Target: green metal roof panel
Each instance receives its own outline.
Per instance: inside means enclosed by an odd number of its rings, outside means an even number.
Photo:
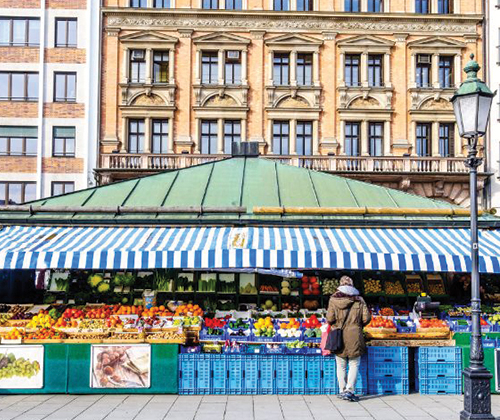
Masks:
[[[358,207],[358,205],[350,189],[349,189],[345,178],[332,176],[328,174],[311,171],[310,174],[319,203],[321,207]]]
[[[309,171],[303,171],[295,167],[284,165],[277,165],[277,175],[281,204],[286,207],[290,206],[295,207],[317,207],[318,203],[314,189],[309,175]]]
[[[132,180],[106,185],[105,187],[95,188],[93,194],[85,204],[86,207],[105,206],[105,207],[112,206],[121,206],[137,184],[140,179],[134,179]],[[49,205],[48,201],[46,205]]]
[[[203,202],[203,206],[219,207],[228,206],[240,206],[242,184],[244,180],[245,161],[241,162],[237,159],[227,159],[213,166],[213,169]]]
[[[352,192],[359,206],[366,207],[398,207],[392,198],[387,192],[387,188],[382,188],[366,183],[350,179],[347,179],[347,186]]]
[[[93,188],[89,189],[53,197],[42,201],[44,202],[39,204],[43,205],[56,206],[82,206],[94,192],[97,189]],[[38,205],[37,203],[33,203],[33,205]]]
[[[177,172],[168,172],[148,177],[140,178],[136,187],[125,201],[124,206],[130,207],[153,206],[161,206],[169,190],[177,175]]]
[[[247,158],[246,163],[243,189],[242,206],[247,206],[247,212],[251,213],[254,206],[281,206],[279,195],[275,163],[269,160],[263,159]],[[242,164],[246,159],[235,159]]]
[[[400,191],[390,189],[386,189],[386,191],[398,205],[398,207],[409,208],[459,208],[459,206],[455,206],[449,203],[442,201],[435,200],[424,197],[411,194]]]

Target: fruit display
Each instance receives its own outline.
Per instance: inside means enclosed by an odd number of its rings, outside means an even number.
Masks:
[[[449,332],[449,326],[446,321],[435,318],[433,319],[419,319],[418,325],[417,332],[424,333],[445,332]]]
[[[300,338],[302,334],[300,328],[300,322],[295,319],[291,318],[288,322],[282,322],[279,324],[279,328],[277,332],[280,337],[285,338]]]
[[[257,337],[274,337],[276,333],[274,327],[273,322],[271,317],[265,317],[267,318],[262,318],[255,322],[253,329],[254,335]]]
[[[134,306],[136,305],[131,306],[121,305],[115,313],[117,315],[136,315],[140,316],[144,310],[144,307],[140,306]]]
[[[24,313],[29,311],[30,308],[31,310],[32,305],[11,305],[8,312],[14,316],[20,313]]]
[[[24,334],[25,334],[23,330],[16,328],[14,328],[12,329],[4,335],[2,335],[2,339],[5,340],[19,340],[23,338]]]
[[[395,314],[394,310],[392,308],[388,307],[384,307],[379,310],[379,315],[384,316],[394,316]]]
[[[380,280],[376,279],[365,279],[364,281],[363,279],[364,293],[367,294],[380,294],[382,291],[382,284]]]
[[[297,311],[300,309],[300,305],[297,303],[284,302],[283,304],[282,302],[282,310]]]
[[[278,310],[278,306],[270,299],[267,299],[264,304],[263,307],[264,310],[269,310],[276,311]]]
[[[495,315],[490,315],[488,318],[489,323],[492,325],[500,325],[500,314],[493,314]]]
[[[394,280],[396,281],[385,281],[385,291],[386,295],[390,296],[394,296],[403,295],[405,294],[403,287],[400,281]]]
[[[325,295],[330,295],[335,293],[339,285],[340,281],[337,279],[324,279],[322,283],[322,293]]]
[[[15,377],[30,378],[36,375],[40,372],[40,364],[36,361],[32,362],[21,357],[17,359],[14,354],[10,353],[8,354],[0,355],[0,379],[10,378]]]
[[[428,283],[428,287],[429,295],[432,296],[439,296],[446,295],[446,291],[444,285],[441,281],[434,281]]]
[[[29,333],[24,337],[24,339],[29,340],[58,340],[67,338],[67,335],[63,332],[58,331],[51,328],[45,328],[39,330],[35,332]]]
[[[204,321],[204,325],[206,330],[206,334],[211,335],[218,336],[222,336],[224,333],[224,328],[227,322],[223,319],[213,318],[205,318]]]
[[[35,315],[27,325],[27,328],[49,328],[53,327],[56,322],[50,315],[46,314],[38,314],[40,315]]]
[[[281,294],[286,296],[291,294],[291,286],[289,281],[283,280],[281,283]]]
[[[321,287],[318,278],[314,276],[303,276],[302,279],[302,287],[301,285],[303,295],[308,296],[308,295],[312,295],[317,296],[321,294]]]
[[[315,311],[319,309],[319,302],[316,300],[305,300],[303,303],[304,310],[305,309],[311,311]]]
[[[243,286],[240,283],[240,294],[245,294],[256,295],[258,292],[257,288],[252,284],[250,282]]]
[[[148,333],[146,337],[147,340],[150,341],[149,340],[153,341],[158,340],[174,342],[180,342],[184,343],[186,340],[186,336],[184,333],[180,333],[171,331],[164,331],[162,332]]]
[[[320,329],[322,325],[315,314],[312,315],[312,316],[305,321],[304,321],[303,325],[305,329],[305,333],[304,333],[306,338],[321,338],[322,333]]]
[[[1,313],[3,314],[0,314],[0,326],[5,324],[12,316],[12,314],[5,313]]]
[[[393,320],[390,319],[382,316],[374,316],[366,328],[375,328],[392,329],[396,330],[396,326]]]
[[[289,342],[286,345],[287,348],[292,349],[301,349],[307,346],[307,344],[303,341],[299,340],[295,340],[297,341]]]
[[[178,317],[179,316],[194,316],[196,317],[203,316],[203,311],[199,305],[188,304],[186,305],[181,305],[176,308],[174,316]]]
[[[159,306],[155,306],[144,310],[141,315],[143,317],[152,317],[156,316],[161,317],[170,317],[174,315],[172,312],[165,308],[165,306],[161,305]]]
[[[261,285],[259,291],[260,289],[260,292],[276,294],[279,293],[279,289],[276,286],[272,285]]]

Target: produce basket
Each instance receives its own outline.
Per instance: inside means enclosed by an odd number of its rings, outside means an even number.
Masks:
[[[305,348],[289,348],[285,346],[284,351],[285,354],[289,354],[296,355],[305,354],[307,353],[307,349]]]
[[[252,335],[249,327],[247,330],[239,330],[234,330],[230,328],[227,328],[226,336],[224,337],[228,340],[233,341],[249,341]],[[240,332],[241,331],[241,332],[244,335],[240,335]],[[236,335],[231,335],[234,334]]]
[[[222,334],[218,335],[214,334],[209,334],[207,330],[208,329],[202,329],[199,334],[199,340],[204,341],[225,341],[228,333],[222,330]]]
[[[283,354],[285,350],[284,346],[280,345],[271,346],[265,345],[263,347],[263,354],[272,355]]]
[[[394,280],[388,280],[384,281],[384,288],[385,296],[388,297],[393,298],[397,298],[406,297],[406,292],[404,288],[403,284],[400,280],[396,279]]]
[[[362,283],[363,287],[363,295],[367,297],[370,297],[385,296],[385,293],[382,280],[376,279],[363,279]],[[379,289],[380,287],[380,291],[377,292],[371,291]]]
[[[389,335],[392,335],[397,333],[397,328],[373,328],[365,327],[365,329],[364,330],[368,338],[384,338]]]

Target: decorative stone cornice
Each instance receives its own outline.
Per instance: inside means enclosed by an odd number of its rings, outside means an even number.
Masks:
[[[417,19],[413,16],[399,17],[392,16],[377,18],[343,16],[339,14],[329,15],[294,15],[270,14],[249,13],[247,10],[245,14],[230,14],[224,13],[210,14],[194,11],[190,13],[185,11],[179,12],[172,11],[159,13],[141,13],[109,11],[104,13],[108,18],[106,27],[133,28],[181,29],[182,28],[206,29],[243,30],[253,31],[260,30],[264,31],[305,30],[335,32],[412,33],[430,33],[470,35],[475,34],[481,19],[473,17],[450,19],[435,18]]]
[[[191,38],[194,31],[195,30],[189,29],[178,29],[178,31],[180,35],[181,38]]]
[[[409,35],[408,33],[396,33],[395,32],[394,37],[397,43],[398,42],[405,42]]]

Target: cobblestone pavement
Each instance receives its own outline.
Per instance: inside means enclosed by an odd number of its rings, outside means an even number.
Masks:
[[[382,420],[437,420],[458,419],[462,404],[462,396],[428,396],[414,394],[407,396],[363,397],[359,403],[352,403],[339,400],[334,396],[317,395],[305,396],[202,396],[146,395],[24,395],[0,396],[0,420],[70,420],[130,420],[134,419],[149,420],[313,420],[341,420],[346,419],[365,420],[369,419]],[[493,396],[493,414],[500,417],[500,396]]]

